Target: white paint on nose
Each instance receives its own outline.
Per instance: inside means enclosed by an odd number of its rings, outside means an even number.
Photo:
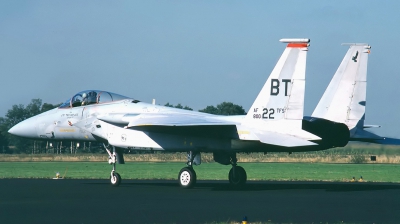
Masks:
[[[31,138],[35,138],[39,137],[37,135],[36,125],[37,127],[36,117],[32,117],[17,124],[11,128],[8,132],[11,134],[22,137]]]

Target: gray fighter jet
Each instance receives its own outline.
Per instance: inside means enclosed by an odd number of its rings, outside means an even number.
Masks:
[[[257,97],[245,116],[220,116],[145,103],[138,100],[105,91],[93,90],[83,91],[74,95],[59,107],[21,122],[10,129],[9,133],[23,137],[46,140],[102,141],[109,156],[109,163],[113,165],[111,173],[111,185],[119,186],[122,177],[116,172],[116,162],[124,163],[122,149],[143,150],[156,150],[174,152],[188,152],[187,166],[181,169],[178,180],[181,186],[185,188],[193,187],[196,182],[196,174],[192,166],[201,164],[201,152],[211,152],[218,163],[232,166],[228,176],[230,184],[237,186],[243,186],[248,178],[244,169],[237,165],[236,153],[241,152],[291,152],[323,150],[328,148],[347,145],[350,134],[348,127],[343,123],[326,120],[324,124],[329,126],[332,135],[336,136],[334,141],[330,138],[325,139],[316,135],[319,123],[309,122],[308,126],[314,133],[302,129],[303,117],[305,82],[306,58],[309,46],[309,39],[280,39],[287,45],[283,53]]]

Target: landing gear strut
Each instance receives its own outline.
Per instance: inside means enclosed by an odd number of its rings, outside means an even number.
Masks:
[[[237,161],[236,154],[233,154],[231,157],[231,162],[232,168],[230,169],[228,177],[229,179],[230,184],[235,187],[240,187],[244,186],[247,180],[247,175],[245,170],[241,166],[237,166]]]
[[[112,148],[113,152],[110,151],[105,144],[103,144],[109,156],[109,160],[108,162],[113,165],[113,168],[111,172],[110,179],[111,184],[116,187],[120,185],[121,181],[121,177],[116,171],[116,150],[114,146],[112,146]]]
[[[180,186],[184,188],[191,188],[195,185],[197,178],[196,172],[194,171],[193,167],[194,161],[197,156],[200,158],[200,153],[199,153],[191,151],[189,152],[188,153],[188,158],[187,167],[185,167],[180,170],[178,178]],[[198,165],[200,164],[195,164]]]

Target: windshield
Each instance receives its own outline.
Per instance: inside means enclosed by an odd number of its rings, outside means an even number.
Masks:
[[[131,99],[131,98],[117,94],[105,91],[93,90],[85,90],[87,91],[82,91],[76,94],[71,98],[64,102],[59,108],[65,108],[82,106],[87,105],[105,103],[110,102],[127,99]]]

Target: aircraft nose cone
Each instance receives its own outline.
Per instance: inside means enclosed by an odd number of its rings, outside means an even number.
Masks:
[[[33,138],[37,137],[36,124],[34,123],[36,123],[34,118],[30,118],[17,124],[10,129],[9,128],[9,133],[17,136],[29,138]]]

